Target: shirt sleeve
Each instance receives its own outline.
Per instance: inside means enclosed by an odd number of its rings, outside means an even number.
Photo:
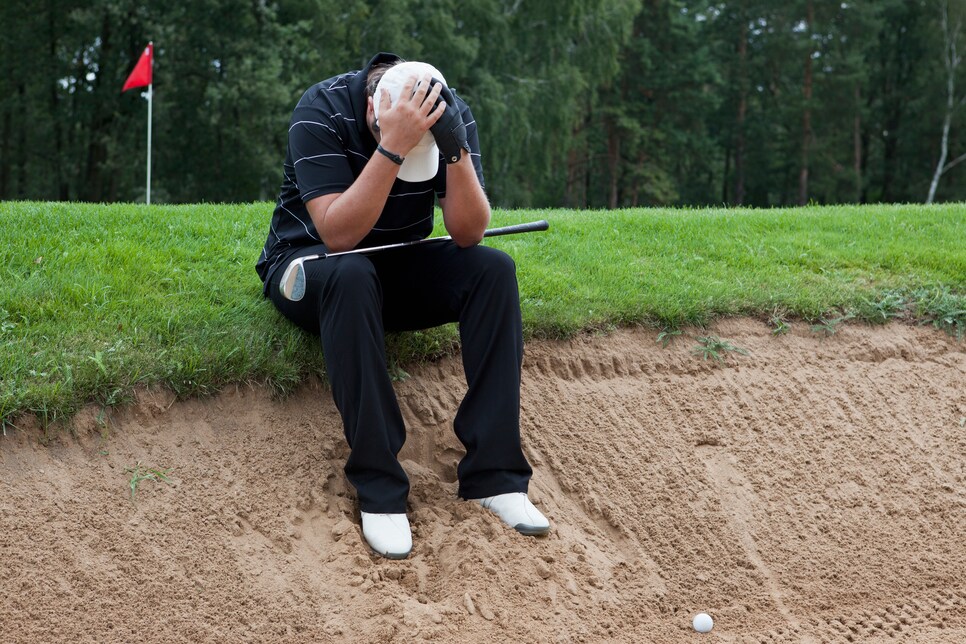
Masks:
[[[322,195],[343,192],[351,186],[354,178],[341,134],[337,131],[328,117],[316,110],[298,110],[293,117],[289,132],[289,147],[300,193],[303,202]]]
[[[457,102],[461,108],[461,116],[467,131],[467,141],[470,147],[470,157],[480,184],[485,189],[481,151],[476,121],[467,103],[457,96]],[[446,171],[438,173],[435,187],[438,199],[446,196]],[[446,163],[441,157],[440,163],[442,167]]]

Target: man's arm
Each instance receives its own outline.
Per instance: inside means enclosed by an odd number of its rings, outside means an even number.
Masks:
[[[380,217],[400,166],[379,152],[373,154],[360,175],[345,192],[329,194],[310,200],[305,204],[315,228],[330,251],[337,252],[353,249],[371,230]],[[443,113],[445,105],[434,106],[440,91],[438,87],[430,87],[428,75],[413,94],[416,78],[411,78],[403,88],[400,99],[392,106],[388,92],[383,90],[380,100],[380,143],[386,150],[403,157],[417,145],[424,134]]]
[[[345,192],[328,194],[309,200],[305,204],[314,225],[326,246],[333,253],[352,249],[369,233],[381,214],[398,171],[399,167],[382,154],[376,153],[371,158],[360,175]]]
[[[480,242],[489,223],[491,214],[489,203],[482,185],[482,169],[477,167],[472,158],[473,153],[480,154],[477,125],[468,106],[447,87],[442,87],[439,100],[447,104],[446,111],[431,129],[443,156],[447,160],[445,196],[439,198],[445,227],[459,247],[468,247]],[[455,157],[458,161],[452,162]]]
[[[445,228],[457,245],[465,248],[479,243],[489,223],[491,214],[489,202],[480,183],[469,153],[462,155],[459,161],[446,166],[446,196],[439,199],[442,211]]]

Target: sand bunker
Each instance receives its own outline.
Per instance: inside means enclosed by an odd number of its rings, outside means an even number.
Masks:
[[[265,390],[239,388],[210,400],[174,403],[167,393],[143,393],[139,404],[113,415],[102,432],[93,409],[78,417],[76,433],[41,447],[39,429],[23,426],[0,441],[0,642],[504,642],[965,642],[966,626],[966,345],[930,329],[898,325],[875,329],[854,325],[821,340],[799,323],[788,336],[776,337],[758,320],[727,320],[712,330],[750,353],[718,367],[691,354],[695,338],[684,336],[662,349],[653,331],[629,330],[562,343],[530,343],[526,353],[522,413],[525,448],[535,468],[531,494],[554,524],[550,538],[536,539],[515,535],[484,510],[455,498],[455,471],[461,451],[450,424],[465,387],[458,358],[416,368],[396,389],[411,434],[401,458],[413,481],[410,508],[415,547],[410,559],[394,563],[368,554],[361,537],[357,507],[340,470],[346,453],[337,412],[325,388],[309,385],[285,401],[273,401]],[[137,464],[171,469],[171,484],[143,481],[132,503],[127,469]],[[691,617],[702,610],[714,615],[715,629],[707,636],[690,630]]]

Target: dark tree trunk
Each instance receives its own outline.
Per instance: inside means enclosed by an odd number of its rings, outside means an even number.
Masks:
[[[631,189],[630,206],[635,207],[639,206],[640,184],[640,180],[634,181]],[[638,154],[636,162],[636,176],[640,178],[643,174],[643,168],[647,157],[645,152],[642,149]]]
[[[584,156],[583,161],[583,177],[584,183],[582,199],[583,207],[589,207],[592,193],[591,188],[593,165],[591,156],[593,152],[589,144],[585,144],[583,147]],[[594,118],[592,106],[589,103],[585,123],[587,128],[592,123]]]
[[[104,103],[105,98],[99,98],[94,109],[94,115],[91,122],[84,179],[81,188],[82,199],[89,201],[106,201],[104,173],[108,153],[106,143],[110,135],[109,130],[111,115],[109,110]],[[102,22],[101,35],[101,60],[109,60],[113,50],[111,23],[109,16],[105,14]],[[101,80],[104,74],[97,75],[94,81],[94,96],[98,95],[97,86],[101,85]]]
[[[3,112],[2,136],[0,136],[0,199],[9,199],[11,196],[9,192],[10,166],[10,159],[12,155],[11,136],[11,111],[9,107]]]
[[[567,177],[565,189],[565,203],[568,208],[577,208],[577,197],[579,177],[578,176],[578,157],[576,147],[572,147],[568,152],[567,161]]]
[[[17,171],[17,176],[16,187],[13,193],[13,197],[21,199],[28,197],[26,180],[28,163],[27,152],[27,148],[26,127],[18,127],[18,139],[17,146],[18,150],[15,158],[19,161],[16,165]],[[26,91],[25,85],[21,82],[18,87],[19,106],[21,114],[20,123],[28,123]]]
[[[743,205],[745,197],[745,125],[747,110],[747,99],[748,89],[747,64],[748,22],[742,11],[738,48],[739,92],[736,125],[735,156],[735,190],[734,201],[736,205]],[[727,203],[727,189],[725,191],[725,203]],[[726,156],[726,169],[725,176],[728,177]]]
[[[53,161],[54,169],[54,193],[57,199],[65,202],[68,198],[68,188],[63,169],[64,147],[63,119],[60,113],[60,102],[57,81],[59,75],[57,53],[57,40],[59,32],[56,22],[58,12],[53,2],[48,2],[48,53],[50,57],[50,69],[53,73],[48,80],[50,105],[50,114],[54,128],[54,157]]]
[[[802,206],[807,205],[808,201],[809,162],[810,146],[812,137],[811,104],[813,89],[813,64],[812,59],[814,48],[811,39],[811,34],[814,23],[814,6],[813,1],[809,0],[807,4],[806,32],[809,38],[809,46],[806,53],[804,87],[803,97],[804,101],[801,164],[799,179],[799,194],[798,203]]]
[[[610,119],[607,120],[607,132],[608,182],[609,186],[607,203],[609,209],[616,209],[618,204],[619,168],[621,141],[620,133],[615,123]]]
[[[902,119],[902,105],[898,97],[893,97],[892,104],[888,107],[884,124],[885,128],[882,134],[883,144],[883,168],[881,202],[892,203],[895,199],[895,194],[893,186],[893,182],[898,164],[899,139],[898,134]]]
[[[871,127],[868,123],[863,123],[861,134],[861,174],[863,178],[868,177],[869,157],[872,136]],[[860,198],[860,203],[868,203],[869,197],[869,182],[863,179],[863,183]],[[869,95],[866,99],[866,109],[871,111],[874,101],[874,92],[869,91]]]
[[[883,53],[884,78],[882,96],[884,117],[882,138],[883,142],[883,167],[881,201],[889,203],[896,200],[898,196],[893,183],[898,171],[899,157],[900,128],[903,122],[908,98],[905,93],[913,74],[913,59],[909,51],[910,45],[907,25],[903,23],[894,25],[895,32],[894,41]]]
[[[862,128],[861,103],[861,89],[857,83],[854,88],[854,110],[855,110],[853,122],[853,166],[855,178],[855,199],[857,203],[863,202],[863,151]]]

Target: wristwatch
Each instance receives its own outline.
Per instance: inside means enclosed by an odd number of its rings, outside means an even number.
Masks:
[[[397,165],[402,165],[405,158],[398,155],[387,150],[380,145],[377,145],[377,151],[384,155]]]

